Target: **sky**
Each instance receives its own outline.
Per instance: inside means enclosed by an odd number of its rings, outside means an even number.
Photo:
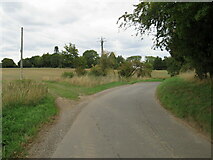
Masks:
[[[73,43],[79,51],[79,55],[82,55],[85,50],[95,49],[100,55],[100,38],[105,37],[104,50],[111,52],[115,52],[116,56],[121,55],[126,58],[130,56],[139,55],[143,57],[148,56],[161,56],[159,57],[169,56],[168,52],[153,49],[153,35],[145,36],[142,41],[140,36],[135,36],[136,32],[133,27],[126,30],[119,28],[117,21],[126,11],[131,14],[134,8],[133,5],[139,3],[139,0],[61,0],[0,0],[0,7],[0,61],[4,58],[11,58],[17,63],[20,59],[20,35],[21,27],[24,27],[24,50],[23,57],[25,58],[43,54],[48,52],[53,53],[55,46],[58,46],[60,51],[64,49],[65,44]]]

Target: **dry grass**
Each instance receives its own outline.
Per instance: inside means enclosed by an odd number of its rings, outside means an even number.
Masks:
[[[179,74],[179,77],[183,78],[184,80],[191,81],[195,81],[196,80],[195,77],[195,72],[193,71],[189,71],[187,72],[183,72]]]
[[[74,72],[74,69],[68,68],[24,68],[23,71],[24,77],[25,79],[40,80],[38,81],[45,80],[56,80],[56,81],[61,79],[61,76],[63,72]],[[2,71],[2,77],[3,81],[14,80],[18,80],[20,77],[20,69],[18,68],[3,68]],[[152,74],[152,78],[166,78],[170,77],[167,72],[166,70],[153,70],[151,76]],[[110,79],[114,79],[114,77],[112,78],[111,74],[109,78]],[[79,77],[75,79],[82,79],[82,80],[84,79]],[[113,72],[117,74],[117,71]],[[104,77],[102,80],[104,81]]]
[[[11,106],[24,105],[34,105],[36,104],[47,95],[48,91],[47,86],[46,88],[43,84],[29,80],[22,80],[24,81],[17,80],[19,81],[4,82],[4,84],[2,90],[2,101],[3,107]]]
[[[26,79],[30,79],[40,81],[44,80],[47,81],[59,81],[59,82],[63,81],[68,82],[71,84],[79,86],[91,87],[108,83],[118,81],[122,81],[126,79],[120,79],[116,70],[114,71],[112,70],[108,76],[104,77],[96,77],[87,75],[78,77],[79,76],[75,76],[72,78],[61,78],[63,77],[61,75],[65,72],[74,72],[74,69],[66,68],[24,68],[23,71],[25,80]],[[5,82],[13,80],[18,80],[20,77],[20,69],[18,68],[3,68],[2,71],[3,79],[3,83],[5,80]],[[170,77],[167,72],[168,71],[162,70],[154,70],[151,75],[152,75],[151,79],[152,78],[158,79]],[[150,77],[137,78],[136,76],[129,79],[132,80],[143,80],[150,79]]]
[[[86,75],[87,76],[79,76],[81,77],[76,76],[70,79],[62,79],[59,81],[65,81],[70,83],[74,85],[84,86],[87,87],[91,87],[104,84],[112,82],[119,81],[119,77],[115,75],[105,76],[107,77],[103,77],[99,76],[101,77],[90,76]]]
[[[154,78],[165,79],[170,77],[170,76],[166,70],[153,70],[151,74],[151,77]]]
[[[179,74],[179,77],[183,78],[184,80],[198,83],[212,83],[211,79],[209,77],[206,79],[200,80],[197,76],[196,78],[196,74],[195,71],[187,71],[189,72],[184,72]]]

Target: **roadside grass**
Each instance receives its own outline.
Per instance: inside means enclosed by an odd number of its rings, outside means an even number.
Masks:
[[[4,82],[3,81],[2,92],[2,99],[3,107],[14,107],[17,105],[26,105],[30,104],[32,105],[36,104],[41,100],[48,94],[48,90],[47,87],[40,83],[30,80],[14,80],[16,81]]]
[[[47,88],[43,85],[33,81],[25,80],[23,81],[14,81],[3,85],[3,94],[2,101],[3,99],[2,114],[2,145],[3,143],[2,154],[3,158],[13,158],[22,156],[22,154],[25,154],[25,146],[33,137],[39,131],[39,127],[44,123],[50,120],[52,116],[57,113],[57,109],[55,106],[55,98],[51,95],[47,93]]]
[[[73,84],[68,81],[44,81],[47,85],[49,89],[50,93],[51,93],[55,96],[58,96],[75,100],[79,98],[79,96],[88,95],[90,95],[104,90],[118,86],[124,85],[137,83],[140,82],[160,82],[164,80],[162,79],[138,79],[140,80],[132,79],[123,79],[119,81],[110,82],[103,84],[98,84],[94,86],[90,86],[78,85]]]
[[[79,96],[88,95],[96,93],[106,89],[121,85],[128,84],[127,82],[113,82],[100,85],[98,85],[94,87],[90,87],[80,86],[74,85],[68,82],[49,81],[45,81],[50,91],[54,96],[58,96],[75,100],[79,98]]]
[[[207,82],[199,83],[195,81],[189,81],[185,80],[182,78],[178,77],[174,77],[166,80],[158,86],[157,91],[157,95],[160,101],[165,108],[169,110],[173,113],[178,117],[182,118],[189,122],[190,124],[199,129],[208,135],[211,136],[211,111],[212,105],[211,103],[212,99],[212,95],[211,90],[213,89],[211,83],[212,82]]]

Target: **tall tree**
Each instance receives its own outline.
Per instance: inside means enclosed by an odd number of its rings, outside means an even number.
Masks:
[[[154,60],[153,65],[153,69],[156,70],[165,70],[166,68],[166,63],[162,60],[163,59],[157,56]]]
[[[50,60],[50,67],[56,68],[61,66],[61,55],[56,53],[55,53],[51,55]]]
[[[124,64],[125,60],[121,55],[119,57],[118,55],[116,59],[117,61],[118,67],[120,67],[123,62]]]
[[[116,62],[116,57],[114,52],[110,52],[108,57],[109,61],[109,64],[110,68],[115,69],[118,67],[117,60]]]
[[[42,55],[43,66],[41,67],[51,67],[51,55],[48,53]]]
[[[98,63],[98,59],[100,58],[98,54],[95,50],[86,50],[83,54],[84,59],[85,57],[86,63],[88,68],[92,68],[91,67],[96,65]]]
[[[42,67],[43,63],[42,57],[38,56],[32,56],[30,59],[31,64],[32,62],[32,67]]]
[[[23,67],[29,68],[33,67],[33,65],[30,59],[31,58],[27,58],[23,59]],[[20,62],[19,60],[18,65],[20,68]]]
[[[149,34],[153,30],[154,26],[156,31],[155,40],[155,46],[160,48],[165,49],[170,52],[171,56],[173,57],[182,64],[185,62],[185,59],[190,60],[192,65],[196,70],[196,72],[201,79],[207,77],[208,72],[213,79],[213,37],[211,33],[213,28],[212,18],[213,12],[213,5],[210,3],[157,3],[148,2],[150,3],[140,2],[131,14],[126,13],[119,18],[120,27],[125,27],[134,26],[138,34],[142,36],[147,33]]]
[[[164,60],[167,66],[167,70],[170,75],[173,76],[178,75],[180,71],[181,67],[181,63],[177,61],[172,57],[166,57]]]
[[[145,62],[147,63],[151,63],[149,64],[153,65],[156,58],[157,57],[151,56],[145,56]]]
[[[75,66],[75,59],[79,58],[78,57],[78,50],[75,46],[74,44],[70,43],[69,44],[64,46],[65,51],[62,51],[62,55],[63,54],[65,58],[64,57],[62,64],[63,62],[63,66],[68,67],[74,68]]]
[[[143,57],[139,56],[131,56],[126,59],[126,60],[131,62],[134,61],[141,61],[141,58]]]
[[[17,67],[17,66],[12,59],[6,58],[5,58],[1,61],[2,63],[2,67],[5,68],[12,68]]]

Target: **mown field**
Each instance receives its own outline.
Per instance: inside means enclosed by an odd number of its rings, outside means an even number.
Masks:
[[[96,77],[87,75],[85,76],[75,76],[72,78],[63,78],[61,75],[65,72],[73,72],[75,69],[43,68],[24,68],[23,72],[25,80],[20,81],[20,69],[16,68],[2,68],[2,95],[3,113],[2,115],[3,119],[2,123],[3,131],[3,158],[20,157],[24,157],[27,153],[25,149],[28,142],[32,141],[42,124],[51,121],[52,117],[58,113],[57,107],[55,105],[55,98],[59,96],[71,99],[78,99],[79,96],[93,94],[112,87],[144,81],[161,81],[169,76],[166,71],[152,71],[152,78],[138,78],[134,77],[130,79],[120,79],[117,74],[117,70],[104,77]]]

